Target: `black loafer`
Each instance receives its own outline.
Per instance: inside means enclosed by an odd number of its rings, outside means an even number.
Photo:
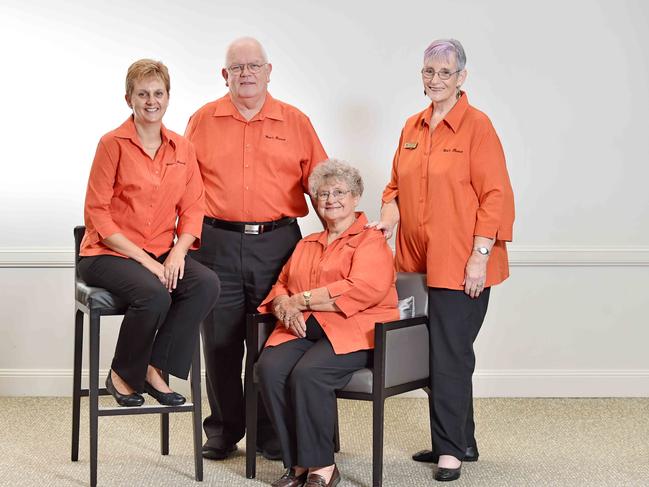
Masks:
[[[165,393],[161,392],[156,389],[149,383],[145,381],[144,387],[144,391],[148,394],[154,398],[161,404],[167,406],[179,406],[185,403],[186,401],[185,397],[180,394],[176,392]]]
[[[233,444],[228,446],[224,448],[218,448],[204,445],[202,448],[202,456],[207,459],[216,460],[224,460],[231,456],[237,449],[237,445]]]
[[[144,402],[144,398],[139,394],[135,392],[130,394],[121,394],[115,387],[112,381],[111,374],[109,370],[108,376],[105,383],[106,389],[114,398],[119,405],[125,407],[134,407],[141,406]]]
[[[431,450],[422,450],[412,455],[412,459],[417,462],[434,463],[438,463],[439,455]],[[466,449],[464,458],[461,460],[464,462],[474,462],[478,461],[479,455],[476,447],[470,446]]]
[[[437,481],[452,481],[456,480],[460,478],[461,470],[461,465],[457,468],[438,468],[433,478]]]

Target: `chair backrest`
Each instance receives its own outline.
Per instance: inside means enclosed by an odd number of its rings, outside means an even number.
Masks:
[[[75,226],[74,229],[75,251],[75,278],[77,279],[79,278],[78,271],[78,267],[77,267],[80,257],[79,255],[81,242],[84,236],[85,232],[85,226]]]
[[[396,286],[399,299],[403,299],[412,296],[415,298],[415,316],[427,316],[428,312],[428,289],[426,283],[426,278],[425,274],[417,273],[398,272],[397,275]]]

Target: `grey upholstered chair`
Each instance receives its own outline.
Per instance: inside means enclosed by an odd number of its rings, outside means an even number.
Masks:
[[[193,412],[193,432],[195,475],[196,481],[202,481],[203,474],[201,415],[200,368],[200,345],[198,340],[192,360],[191,371],[191,402],[180,406],[145,405],[138,407],[98,407],[98,396],[110,394],[103,388],[99,388],[99,354],[100,322],[101,316],[122,315],[126,309],[126,304],[105,289],[89,286],[80,278],[77,268],[81,240],[85,232],[85,226],[74,227],[75,250],[75,326],[73,382],[72,433],[71,460],[78,461],[80,414],[80,397],[89,397],[90,475],[90,486],[95,487],[97,480],[98,417],[137,414],[161,414],[161,455],[169,455],[169,413],[182,412]],[[82,358],[84,314],[89,315],[89,389],[81,389]]]
[[[429,346],[427,316],[427,289],[424,275],[413,273],[397,273],[397,289],[400,300],[414,295],[415,301],[415,317],[384,323],[377,323],[375,329],[375,345],[373,367],[360,370],[354,373],[348,384],[336,393],[338,398],[372,401],[373,407],[372,436],[373,450],[373,487],[382,486],[384,419],[384,401],[389,397],[421,388],[427,390],[429,383]],[[245,383],[246,411],[246,476],[253,479],[256,474],[256,457],[258,382],[255,367],[258,356],[275,325],[275,317],[271,314],[250,314],[247,320],[247,349]],[[335,439],[336,451],[339,451],[338,429],[336,426]]]

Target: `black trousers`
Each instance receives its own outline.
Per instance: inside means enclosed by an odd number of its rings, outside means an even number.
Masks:
[[[368,366],[371,358],[371,350],[363,350],[345,354],[337,355],[315,319],[307,321],[307,336],[264,349],[257,362],[257,369],[261,392],[280,440],[283,461],[286,468],[295,466],[308,467],[322,467],[334,464],[334,432],[337,408],[335,391],[346,386],[354,372]]]
[[[467,446],[476,446],[473,411],[472,378],[475,366],[475,357],[473,346],[486,314],[491,288],[486,288],[478,298],[472,299],[462,291],[436,288],[428,288],[431,393],[429,399],[430,421],[433,450],[441,455],[451,455],[461,460],[463,459]]]
[[[193,353],[199,334],[200,323],[215,304],[220,286],[218,277],[211,271],[187,255],[183,280],[178,280],[177,288],[170,293],[153,273],[134,260],[110,255],[82,257],[77,267],[81,276],[87,284],[104,288],[126,301],[129,305],[122,322],[111,367],[126,383],[139,392],[143,392],[147,366],[150,364],[182,379],[187,379]],[[156,259],[162,263],[167,253]]]
[[[245,433],[245,409],[242,380],[242,364],[246,331],[246,314],[257,312],[257,308],[277,279],[283,265],[288,259],[301,236],[299,226],[295,223],[258,235],[248,235],[203,224],[201,249],[192,253],[194,258],[217,273],[221,281],[221,294],[213,311],[204,319],[202,327],[203,346],[206,364],[207,392],[211,413],[205,419],[203,424],[207,439],[206,446],[224,448],[241,440]],[[265,445],[276,436],[262,404],[259,408],[258,437],[259,445]]]

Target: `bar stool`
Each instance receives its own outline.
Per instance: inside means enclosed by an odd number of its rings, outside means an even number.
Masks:
[[[90,474],[90,486],[96,487],[97,481],[98,417],[103,416],[121,416],[137,414],[160,414],[161,436],[161,455],[169,455],[169,413],[184,412],[191,412],[193,419],[193,437],[195,478],[198,482],[203,480],[202,438],[201,420],[200,359],[200,344],[198,340],[191,363],[191,402],[178,406],[146,405],[138,407],[99,407],[97,398],[101,395],[109,395],[105,388],[99,388],[100,320],[102,316],[123,315],[127,308],[127,304],[103,288],[89,286],[79,277],[78,268],[80,244],[85,232],[85,226],[74,227],[75,250],[75,327],[74,350],[72,432],[71,461],[78,461],[80,414],[80,397],[89,397]],[[89,389],[81,389],[81,383],[84,314],[89,315]],[[168,374],[164,378],[168,383]]]

